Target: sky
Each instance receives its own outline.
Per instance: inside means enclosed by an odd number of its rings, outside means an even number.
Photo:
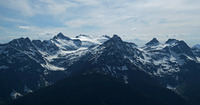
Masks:
[[[127,41],[131,41],[136,43],[142,43],[150,41],[152,38],[156,37],[159,41],[163,42],[170,38],[174,38],[185,41],[191,46],[196,44],[200,44],[200,0],[0,0],[0,43],[5,43],[15,38],[24,37],[28,37],[32,39],[49,39],[60,32],[69,37],[74,37],[80,34],[85,34],[93,36],[110,35],[117,34]]]

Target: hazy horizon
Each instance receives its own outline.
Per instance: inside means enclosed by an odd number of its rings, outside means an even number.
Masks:
[[[13,39],[21,37],[28,37],[32,39],[49,39],[61,31],[65,35],[70,37],[74,37],[80,34],[85,34],[93,36],[97,36],[106,35],[112,36],[114,34],[121,36],[126,42],[131,40],[147,42],[153,38],[157,38],[159,41],[163,42],[170,38],[174,38],[180,40],[184,40],[190,46],[200,43],[200,20],[199,22],[200,14],[200,1],[194,0],[170,0],[166,1],[162,0],[129,0],[125,1],[119,0],[114,1],[108,0],[50,0],[46,1],[38,0],[7,0],[5,1],[1,0],[0,5],[0,23],[1,21],[0,29],[0,43],[5,43],[10,41]]]

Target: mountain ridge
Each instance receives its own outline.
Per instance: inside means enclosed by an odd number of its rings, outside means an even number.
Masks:
[[[137,47],[136,43],[125,42],[117,35],[113,35],[113,37],[104,36],[99,38],[95,38],[89,37],[89,40],[87,35],[80,35],[80,37],[72,38],[67,37],[60,33],[52,39],[43,41],[37,40],[32,40],[32,41],[28,38],[22,38],[16,39],[6,44],[2,44],[0,47],[0,76],[4,77],[0,79],[2,81],[6,81],[8,77],[11,77],[11,75],[18,74],[17,77],[15,75],[14,77],[21,84],[19,84],[11,79],[9,86],[10,88],[3,92],[6,97],[10,97],[9,96],[13,89],[17,92],[24,94],[24,88],[27,87],[34,91],[39,88],[50,85],[64,78],[72,76],[77,74],[86,72],[85,70],[92,70],[104,72],[114,77],[121,78],[123,79],[125,83],[131,83],[130,78],[132,78],[130,75],[132,71],[140,71],[148,75],[157,80],[165,87],[170,86],[175,88],[177,92],[181,92],[185,82],[189,80],[193,80],[192,76],[194,76],[198,79],[199,70],[197,69],[200,67],[198,54],[194,49],[189,47],[184,41],[180,41],[175,39],[170,39],[165,43],[161,43],[156,39],[152,39],[153,43],[153,46],[148,46],[150,45],[141,47]],[[23,76],[32,74],[36,75],[34,76],[27,77],[27,81],[24,81]],[[29,85],[32,83],[28,80],[34,81],[34,85]],[[183,92],[183,96],[190,97]],[[0,88],[5,89],[2,85]],[[195,87],[195,84],[190,85]],[[10,63],[15,62],[17,63]]]

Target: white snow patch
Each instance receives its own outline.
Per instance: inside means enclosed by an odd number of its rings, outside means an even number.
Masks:
[[[177,72],[181,71],[180,70],[179,68],[175,68],[169,67],[171,68],[167,67],[162,67],[164,68],[159,68],[158,67],[157,72],[153,72],[154,75],[158,76],[163,77],[163,74],[169,74]]]
[[[171,54],[174,58],[175,60],[176,58],[176,62],[180,65],[182,65],[186,62],[184,60],[180,59],[179,55],[180,57],[180,54],[178,54],[171,50],[169,50]]]
[[[76,55],[80,56],[86,53],[87,49],[88,48],[82,47],[76,50],[68,51],[60,50],[56,53],[58,54],[46,56],[45,58],[50,62],[57,58],[59,58],[59,56],[64,56],[72,54],[70,55]]]
[[[165,88],[171,89],[175,89],[175,87],[173,87],[168,84],[167,83],[167,87]]]
[[[49,74],[47,70],[44,70],[44,75],[48,75]]]
[[[179,93],[176,88],[177,87],[173,87],[168,84],[167,83],[167,87],[166,88],[171,90],[177,93],[178,95]]]
[[[57,71],[61,70],[62,71],[66,69],[64,68],[55,66],[47,62],[45,63],[47,64],[41,64],[41,66],[49,70]]]
[[[16,99],[23,96],[23,95],[19,93],[13,89],[13,90],[10,95],[12,98],[12,99]]]
[[[60,39],[56,39],[56,41],[52,41],[54,40],[51,41],[55,44],[57,44],[55,45],[64,50],[66,50],[66,46],[67,47],[78,49],[78,46],[77,48],[76,43],[75,45],[73,40],[66,40]]]
[[[45,81],[45,86],[49,86],[51,84],[49,82]]]
[[[159,60],[155,60],[152,62],[156,65],[167,64],[168,63],[167,60],[168,60],[165,56],[164,58]]]
[[[128,78],[129,77],[125,76],[124,77],[125,84],[128,84],[128,80],[127,82]]]
[[[172,62],[176,62],[176,58],[172,55],[170,57],[170,61]]]
[[[41,50],[37,50],[43,55],[48,55],[48,53]],[[38,47],[37,49],[39,49]]]
[[[58,54],[56,54],[54,55],[45,57],[49,62],[54,61],[52,60],[58,58]]]
[[[200,58],[198,57],[196,57],[198,62],[200,63]]]
[[[63,56],[67,54],[71,54],[75,53],[86,50],[87,48],[82,47],[76,50],[70,51],[66,51],[60,50],[58,53],[58,54],[63,55]]]
[[[25,84],[24,92],[28,93],[33,92],[31,89],[29,89]]]
[[[163,73],[165,72],[160,68],[157,70],[157,73],[154,73],[158,76],[163,77],[162,74]]]
[[[71,38],[74,39],[78,39],[82,41],[83,42],[89,42],[95,44],[102,44],[97,40],[100,38],[94,37],[90,37],[84,36],[80,36],[77,38]]]
[[[161,44],[157,46],[154,46],[150,47],[154,50],[163,50],[164,47],[165,49],[165,47],[170,45],[167,44]]]
[[[196,61],[191,57],[186,55],[187,59],[192,60]]]

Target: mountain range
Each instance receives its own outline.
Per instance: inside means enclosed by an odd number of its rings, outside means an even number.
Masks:
[[[104,35],[100,37],[93,37],[86,35],[79,35],[72,39],[60,33],[49,40],[31,40],[28,38],[23,38],[15,39],[5,44],[0,44],[0,104],[4,105],[5,104],[11,102],[12,105],[22,105],[22,103],[40,105],[54,103],[59,101],[66,104],[81,104],[74,101],[69,97],[75,97],[80,91],[80,97],[76,97],[83,104],[116,105],[117,102],[121,103],[128,102],[125,104],[152,105],[175,105],[179,104],[192,105],[199,105],[200,103],[200,52],[200,44],[190,48],[183,40],[169,39],[164,43],[160,43],[156,38],[154,38],[142,47],[138,47],[135,43],[127,42],[123,41],[118,35],[114,35],[111,37]],[[60,97],[64,96],[70,98],[65,103],[58,98],[52,97],[46,98],[43,104],[39,100],[37,96],[49,97],[51,91],[55,94],[62,91],[70,94],[58,94],[54,96]],[[81,93],[82,91],[86,92],[87,91],[89,95],[85,100],[87,100],[96,94],[98,98],[93,99],[93,101],[87,101],[82,100],[85,93]],[[77,92],[72,93],[73,89],[78,87]],[[101,85],[106,90],[104,91],[100,89]],[[29,101],[33,99],[38,100],[34,102]],[[130,99],[133,97],[138,97],[134,100]],[[119,96],[127,96],[120,99]],[[146,100],[143,104],[141,100]],[[111,96],[106,98],[106,95]],[[135,93],[135,95],[131,94],[129,93]],[[70,89],[67,91],[64,89]],[[109,98],[113,96],[114,98]]]

